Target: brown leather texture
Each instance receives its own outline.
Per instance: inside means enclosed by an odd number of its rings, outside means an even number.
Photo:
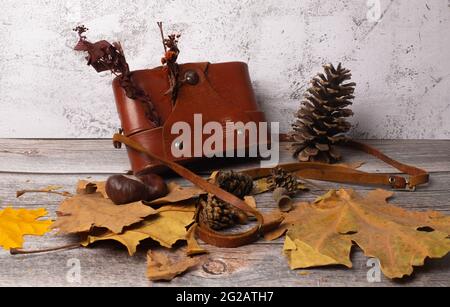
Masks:
[[[204,63],[193,63],[180,65],[181,76],[193,71],[198,75],[199,81],[196,85],[185,84],[180,88],[177,101],[173,107],[170,94],[166,93],[170,86],[166,70],[163,66],[149,70],[142,70],[133,72],[132,77],[137,83],[149,96],[163,122],[163,126],[155,127],[147,120],[142,103],[128,98],[116,78],[113,83],[113,88],[124,135],[134,140],[158,156],[168,160],[183,163],[196,160],[192,158],[175,158],[172,154],[172,145],[177,136],[172,134],[171,130],[174,123],[182,121],[187,123],[194,132],[194,114],[202,114],[204,124],[211,121],[219,122],[224,128],[227,122],[259,123],[266,121],[264,113],[260,111],[253,90],[247,64],[238,62],[216,64]],[[155,172],[162,171],[166,167],[147,156],[132,150],[128,151],[132,169],[136,173]],[[258,146],[257,142],[253,145],[248,138],[245,147]],[[202,144],[206,140],[208,136],[203,136]]]

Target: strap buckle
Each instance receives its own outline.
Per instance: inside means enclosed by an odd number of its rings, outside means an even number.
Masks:
[[[113,144],[115,149],[121,149],[122,147],[122,143],[114,141]],[[117,134],[124,135],[124,131],[123,128],[119,128],[118,132],[117,133]]]
[[[412,186],[409,180],[410,179],[406,179],[406,185],[405,190],[411,192],[415,192],[417,188],[416,186]]]
[[[392,188],[398,190],[402,190],[411,192],[415,192],[416,190],[416,186],[412,186],[409,179],[407,178],[405,178],[405,182],[406,184],[404,188],[402,189],[396,188],[396,184],[397,180],[395,176],[391,176],[390,178],[389,176],[389,183],[391,184]]]

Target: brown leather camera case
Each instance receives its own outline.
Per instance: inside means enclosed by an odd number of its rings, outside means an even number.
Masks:
[[[175,140],[178,136],[171,133],[173,124],[180,121],[188,123],[194,132],[194,114],[202,114],[204,124],[211,121],[218,122],[225,128],[227,122],[258,123],[266,121],[264,113],[259,110],[252,86],[247,64],[238,62],[216,64],[204,63],[194,63],[180,65],[180,76],[195,73],[198,77],[198,82],[194,84],[185,83],[181,86],[176,103],[172,104],[171,95],[166,93],[170,86],[166,68],[160,67],[149,70],[142,70],[133,72],[133,78],[137,83],[149,96],[163,123],[161,127],[155,127],[146,117],[142,102],[130,99],[126,95],[117,78],[113,82],[115,97],[124,135],[139,143],[148,150],[161,157],[174,162],[184,163],[196,160],[195,158],[174,158],[171,149]],[[135,173],[158,172],[166,168],[160,164],[151,160],[147,156],[132,149],[128,148],[128,152],[132,168]],[[246,138],[246,148],[258,145],[251,144],[249,138]],[[226,144],[226,132],[224,136],[224,150],[227,151]],[[202,136],[202,144],[209,137]]]

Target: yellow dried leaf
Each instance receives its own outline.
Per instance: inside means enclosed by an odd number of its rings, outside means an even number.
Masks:
[[[255,195],[262,194],[267,192],[270,191],[270,183],[268,182],[268,178],[261,178],[263,179],[256,180],[254,184],[254,188],[252,193]]]
[[[245,198],[244,196],[244,200],[247,205],[255,209],[257,209],[257,204],[256,199],[252,196],[246,196]]]
[[[180,202],[194,198],[195,198],[206,193],[198,187],[182,187],[175,183],[168,183],[169,194],[168,195],[160,199],[150,202],[151,205],[161,205]]]
[[[196,238],[196,232],[198,225],[194,224],[189,230],[186,236],[187,244],[187,254],[188,256],[192,256],[209,253],[208,252],[208,251],[200,246]]]
[[[56,221],[53,225],[53,229],[59,229],[59,234],[68,234],[73,233],[88,232],[94,227],[106,228],[115,233],[121,233],[124,227],[132,225],[141,221],[148,216],[157,214],[158,212],[152,208],[145,205],[141,202],[120,206],[115,205],[111,200],[103,198],[99,192],[94,194],[77,195],[63,201],[57,211],[58,217]]]
[[[283,221],[277,228],[265,233],[264,237],[266,240],[271,241],[278,239],[284,235],[285,235],[289,228],[298,222],[301,222],[300,218],[301,219],[303,212],[302,206],[310,204],[307,203],[298,203],[294,208],[294,209],[287,213],[282,212],[278,209],[273,212],[264,215],[266,221],[278,220],[281,216],[283,219]]]
[[[394,193],[382,190],[376,190],[362,196],[352,190],[331,191],[311,205],[303,205],[298,208],[296,214],[297,222],[289,230],[286,240],[285,252],[293,269],[340,264],[351,267],[350,252],[354,241],[368,257],[380,259],[382,272],[389,278],[400,278],[411,275],[415,266],[423,266],[425,258],[441,258],[450,252],[450,217],[436,212],[413,212],[388,204],[387,201]]]
[[[352,264],[349,257],[351,245],[350,247],[346,246],[340,246],[337,248],[344,248],[344,252],[336,253],[337,256],[336,259],[321,250],[317,249],[317,248],[297,239],[294,241],[287,235],[285,243],[284,250],[289,260],[291,269],[306,268],[316,267],[321,266],[336,265],[341,264],[351,268]],[[330,245],[330,249],[335,247]],[[328,254],[334,254],[333,252]]]
[[[22,209],[5,208],[7,209],[0,210],[0,246],[7,250],[22,248],[24,240],[23,237],[26,235],[30,235],[41,236],[48,232],[52,223],[50,220],[39,221],[38,219],[47,215],[47,211],[43,209],[30,210]]]
[[[210,182],[216,182],[217,178],[220,173],[220,171],[214,171],[211,175],[209,179]]]
[[[254,186],[252,193],[252,194],[257,195],[265,193],[270,191],[273,189],[271,185],[270,178],[271,177],[264,177],[266,178],[262,178],[255,181]],[[299,182],[298,187],[297,187],[299,191],[304,191],[308,190],[306,186],[304,184],[300,183]]]
[[[135,254],[137,247],[141,241],[150,238],[160,243],[162,247],[170,248],[178,241],[186,240],[187,236],[187,231],[186,227],[193,223],[196,209],[195,204],[187,206],[166,206],[157,211],[158,215],[153,216],[119,234],[113,232],[109,232],[100,236],[89,236],[86,241],[81,244],[87,246],[95,242],[109,240],[115,240],[127,247],[128,251],[131,256]]]
[[[158,252],[149,251],[148,256],[148,262],[147,275],[150,280],[155,281],[171,281],[176,277],[199,265],[201,260],[198,258],[192,258],[186,257],[180,260],[174,261],[172,260],[165,254]]]

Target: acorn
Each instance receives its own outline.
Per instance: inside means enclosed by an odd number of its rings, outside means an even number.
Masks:
[[[140,176],[118,175],[112,176],[107,180],[105,189],[108,196],[116,205],[122,205],[140,201],[145,201],[149,202],[163,197],[168,194],[168,188],[164,180],[160,176],[153,174],[146,175]]]

